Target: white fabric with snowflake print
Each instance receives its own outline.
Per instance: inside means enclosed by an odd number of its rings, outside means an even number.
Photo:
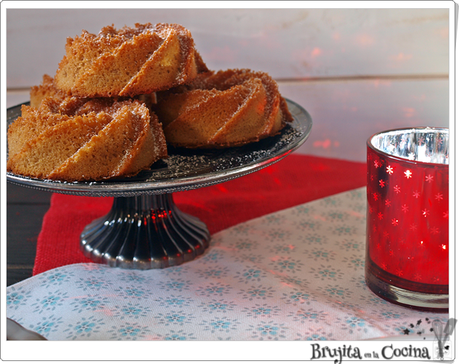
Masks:
[[[180,266],[157,270],[128,270],[96,264],[75,264],[51,270],[18,283],[7,288],[7,317],[51,340],[356,340],[407,335],[420,336],[429,334],[430,322],[437,318],[446,322],[449,315],[424,313],[389,303],[376,296],[367,288],[364,280],[366,192],[365,188],[360,188],[281,211],[237,225],[214,235],[209,249],[201,257]]]

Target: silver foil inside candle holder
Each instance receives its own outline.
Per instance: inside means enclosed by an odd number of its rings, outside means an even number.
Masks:
[[[408,160],[426,163],[449,164],[449,133],[447,128],[441,128],[419,127],[417,128],[393,130],[384,132],[377,134],[370,139],[370,143],[375,149],[395,157],[404,158]]]

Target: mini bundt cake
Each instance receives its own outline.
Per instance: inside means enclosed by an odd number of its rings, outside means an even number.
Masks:
[[[181,25],[175,24],[158,24],[154,25],[148,24],[135,24],[135,28],[125,27],[118,30],[111,26],[103,27],[97,36],[84,30],[80,37],[68,38],[66,45],[66,54],[60,63],[54,79],[57,87],[71,95],[81,97],[97,97],[134,96],[168,89],[192,80],[198,74],[208,70],[200,55],[195,48],[194,41],[189,31]]]
[[[150,112],[146,106],[137,100],[116,101],[112,99],[100,99],[86,100],[72,97],[62,100],[47,96],[38,108],[22,105],[22,116],[15,120],[8,129],[8,154],[7,170],[16,174],[31,177],[72,182],[102,180],[111,178],[132,176],[149,167],[156,161],[167,156],[167,149],[163,132],[156,115]]]
[[[217,148],[239,146],[278,134],[285,125],[293,120],[286,103],[279,93],[277,84],[268,74],[261,72],[256,72],[246,69],[209,72],[198,75],[196,79],[187,85],[157,94],[158,102],[154,109],[163,126],[167,142],[176,147],[199,148]]]

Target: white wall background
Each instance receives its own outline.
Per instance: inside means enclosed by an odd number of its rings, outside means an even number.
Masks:
[[[306,108],[312,116],[314,124],[311,136],[298,152],[328,157],[366,161],[365,141],[373,133],[390,128],[421,125],[448,126],[449,88],[449,8],[444,8],[378,9],[6,9],[6,45],[8,107],[28,100],[28,88],[41,82],[43,73],[54,75],[58,65],[64,54],[66,38],[80,35],[83,29],[96,34],[105,25],[114,24],[116,28],[137,23],[178,23],[189,29],[204,60],[210,69],[244,68],[265,71],[278,81],[282,94]]]

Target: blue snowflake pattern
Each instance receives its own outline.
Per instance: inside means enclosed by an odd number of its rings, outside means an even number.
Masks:
[[[167,341],[178,341],[193,340],[197,340],[194,333],[188,333],[182,330],[174,331],[176,330],[170,330],[163,339]]]
[[[162,281],[158,284],[161,289],[167,292],[172,291],[184,291],[188,290],[192,283],[191,280],[184,280],[177,278],[177,279],[164,282]]]
[[[306,289],[310,284],[309,280],[305,278],[300,278],[293,276],[289,276],[285,275],[281,277],[280,276],[280,280],[283,285],[286,286],[290,287],[295,286]]]
[[[273,214],[271,215],[267,215],[265,218],[265,224],[269,226],[270,225],[277,225],[284,224],[286,221],[286,217],[283,215],[277,214]]]
[[[297,250],[297,246],[291,244],[287,244],[283,243],[283,244],[274,244],[270,250],[272,253],[279,254],[287,254],[295,253]]]
[[[230,301],[222,300],[223,301],[213,299],[209,302],[204,303],[197,306],[202,310],[202,312],[210,313],[214,314],[215,313],[225,313],[229,311],[233,311],[236,306],[236,304],[232,301],[228,302]]]
[[[175,296],[176,295],[172,295],[170,296],[162,297],[158,297],[155,301],[159,302],[160,306],[173,307],[185,307],[189,306],[192,301],[190,298],[185,297],[181,295]]]
[[[348,217],[348,215],[340,211],[332,211],[326,214],[327,221],[328,220],[333,222],[338,221],[342,221]]]
[[[332,196],[328,197],[326,197],[321,200],[320,199],[320,204],[328,207],[331,206],[338,206],[341,204],[339,200],[339,199],[336,198]]]
[[[304,334],[302,333],[297,333],[298,338],[294,339],[296,340],[307,341],[314,341],[333,340],[333,331],[331,332],[326,331],[323,327],[319,327],[309,326],[306,330]]]
[[[224,258],[222,255],[221,251],[217,250],[214,250],[210,251],[201,258],[203,262],[212,263],[218,262]]]
[[[277,306],[270,306],[266,304],[256,304],[252,306],[244,308],[241,312],[245,314],[249,317],[256,318],[270,318],[274,316],[279,316],[279,314],[283,311]]]
[[[292,317],[294,322],[298,322],[303,324],[306,323],[321,323],[326,322],[327,314],[326,312],[322,311],[318,311],[311,309],[305,310],[307,309],[300,308],[298,311],[289,313],[286,317]]]
[[[63,319],[62,317],[58,317],[54,315],[51,315],[47,317],[43,317],[40,321],[33,325],[31,325],[30,329],[48,339],[53,332],[57,332],[59,328],[59,326],[63,324]]]
[[[349,334],[353,334],[355,331],[362,332],[367,332],[367,323],[365,319],[354,316],[347,316],[342,319],[338,319],[339,321],[343,320],[342,324],[341,325],[341,329],[345,330],[349,332]]]
[[[256,250],[258,243],[247,239],[243,239],[243,240],[236,241],[234,244],[234,249],[239,252],[241,251],[252,250]]]
[[[324,236],[316,234],[310,234],[310,233],[303,236],[303,240],[308,244],[311,245],[320,244],[324,242],[326,238]]]
[[[221,296],[229,294],[232,289],[231,285],[218,283],[210,282],[209,284],[203,287],[199,287],[196,291],[197,294],[201,296],[211,297],[212,296],[217,296],[221,297]]]
[[[103,318],[97,318],[94,316],[87,317],[82,317],[74,324],[69,324],[67,329],[62,332],[67,332],[67,339],[72,340],[90,339],[94,336],[104,331],[105,325]]]
[[[291,236],[291,232],[287,230],[283,230],[278,228],[276,229],[271,229],[266,233],[267,235],[266,237],[268,241],[274,242],[276,241],[280,241],[282,242],[289,238]]]
[[[193,320],[195,318],[194,315],[183,311],[175,311],[174,310],[164,313],[160,313],[156,316],[154,317],[158,320],[158,324],[166,326],[174,325],[177,326],[182,326],[185,324],[190,324]]]
[[[309,293],[304,292],[298,289],[295,289],[288,293],[283,293],[282,299],[287,303],[290,304],[307,304],[309,305],[312,300],[312,299]]]
[[[31,292],[29,291],[25,291],[24,289],[20,289],[16,290],[16,287],[12,286],[9,286],[8,289],[7,298],[6,302],[8,310],[17,310],[20,306],[24,306],[29,304],[28,301],[32,296]]]
[[[352,251],[361,252],[364,245],[363,243],[355,240],[351,240],[345,239],[341,241],[339,241],[335,244],[339,246],[339,249],[343,250],[347,252]]]
[[[103,289],[109,289],[110,287],[110,282],[102,278],[95,276],[88,276],[90,277],[81,278],[76,282],[75,283],[76,287],[81,289],[88,290],[99,291]]]
[[[365,266],[365,259],[361,254],[357,255],[354,254],[354,255],[350,257],[346,257],[343,261],[343,262],[348,264],[346,265],[350,268],[356,270],[354,271],[359,271],[363,269]]]
[[[71,302],[70,305],[73,306],[73,311],[80,313],[84,311],[102,311],[109,306],[109,301],[107,297],[102,297],[99,295],[88,295],[84,297],[79,297],[79,299]]]
[[[248,330],[252,332],[251,338],[261,340],[277,340],[286,338],[286,332],[288,328],[282,323],[277,322],[270,320],[272,321],[262,321],[256,325],[249,325]]]
[[[314,274],[314,278],[322,280],[330,280],[335,281],[342,278],[344,274],[340,269],[337,269],[330,265],[326,266],[322,265],[321,264],[319,268],[311,268],[310,273]]]
[[[239,293],[237,294],[241,294],[243,299],[247,299],[247,300],[251,301],[254,299],[260,299],[264,300],[272,297],[275,291],[272,287],[268,287],[260,285],[261,286],[251,286],[250,288],[246,289],[241,289]]]
[[[64,273],[59,271],[52,270],[50,271],[44,272],[42,276],[40,277],[43,281],[44,282],[40,285],[45,288],[46,288],[58,286],[66,284],[72,280],[70,279],[74,276],[73,272]]]
[[[217,333],[215,332],[221,333],[223,332],[228,333],[232,331],[237,329],[237,326],[241,323],[236,319],[231,319],[225,316],[226,317],[215,317],[209,320],[203,320],[200,325],[204,326],[204,331],[209,331],[212,333]]]
[[[311,220],[301,220],[300,222],[296,224],[296,228],[300,231],[304,232],[307,231],[312,231],[320,229],[320,225],[317,221]]]
[[[151,291],[140,288],[134,287],[121,287],[121,286],[118,288],[113,290],[117,293],[117,295],[120,297],[125,299],[142,301],[143,300],[150,298],[153,293]]]
[[[336,299],[342,300],[344,298],[350,298],[352,294],[348,288],[345,288],[340,285],[330,285],[330,284],[323,287],[321,287],[318,289],[331,298]]]
[[[114,326],[109,330],[106,331],[112,335],[110,339],[123,340],[132,340],[134,341],[139,339],[143,339],[150,334],[151,330],[146,326],[141,325],[137,323],[130,323],[126,322],[118,326]]]
[[[242,223],[237,225],[233,228],[236,234],[248,235],[252,229],[252,227],[250,224],[246,223]]]
[[[302,204],[304,205],[299,205],[294,207],[292,211],[293,212],[296,214],[301,215],[308,215],[312,210],[308,205]]]
[[[150,306],[144,305],[146,306],[141,306],[134,304],[131,302],[127,302],[127,304],[120,306],[115,306],[111,314],[121,320],[127,320],[138,319],[142,317],[147,317],[152,311]]]
[[[176,266],[168,267],[166,271],[165,269],[162,273],[166,274],[168,276],[174,276],[179,275],[177,276],[182,276],[187,274],[188,270],[185,265],[180,265]]]
[[[270,265],[274,267],[277,271],[283,273],[283,272],[294,273],[300,271],[303,264],[300,260],[290,258],[286,257],[275,257],[271,259],[271,261]]]
[[[335,259],[336,253],[335,251],[325,249],[313,248],[310,252],[309,250],[305,251],[305,255],[307,255],[307,258],[316,261],[324,261],[328,262]]]
[[[35,303],[32,303],[31,307],[33,307],[32,312],[36,313],[41,314],[46,311],[53,311],[57,308],[63,305],[63,303],[69,298],[66,292],[64,292],[57,290],[53,292],[49,292],[41,298],[37,298]]]
[[[239,253],[235,256],[233,256],[234,261],[246,264],[248,262],[256,265],[262,263],[264,260],[264,256],[261,254],[254,254],[250,252],[246,252],[248,253]]]
[[[346,235],[355,235],[357,231],[356,227],[355,227],[351,225],[340,225],[342,226],[337,226],[337,227],[333,229],[333,233],[339,236]]]
[[[246,268],[241,271],[238,271],[235,276],[235,277],[239,282],[247,284],[253,282],[259,282],[261,279],[266,277],[266,273],[259,269],[253,268],[249,267],[251,268]]]
[[[223,278],[227,276],[229,271],[229,267],[210,267],[212,268],[202,269],[197,271],[198,276],[202,278]]]
[[[383,321],[384,320],[398,319],[402,316],[400,314],[395,312],[390,311],[386,311],[381,313]]]
[[[126,282],[132,284],[142,284],[146,282],[146,278],[134,271],[129,271],[131,272],[121,272],[118,276],[118,280],[124,282]]]

